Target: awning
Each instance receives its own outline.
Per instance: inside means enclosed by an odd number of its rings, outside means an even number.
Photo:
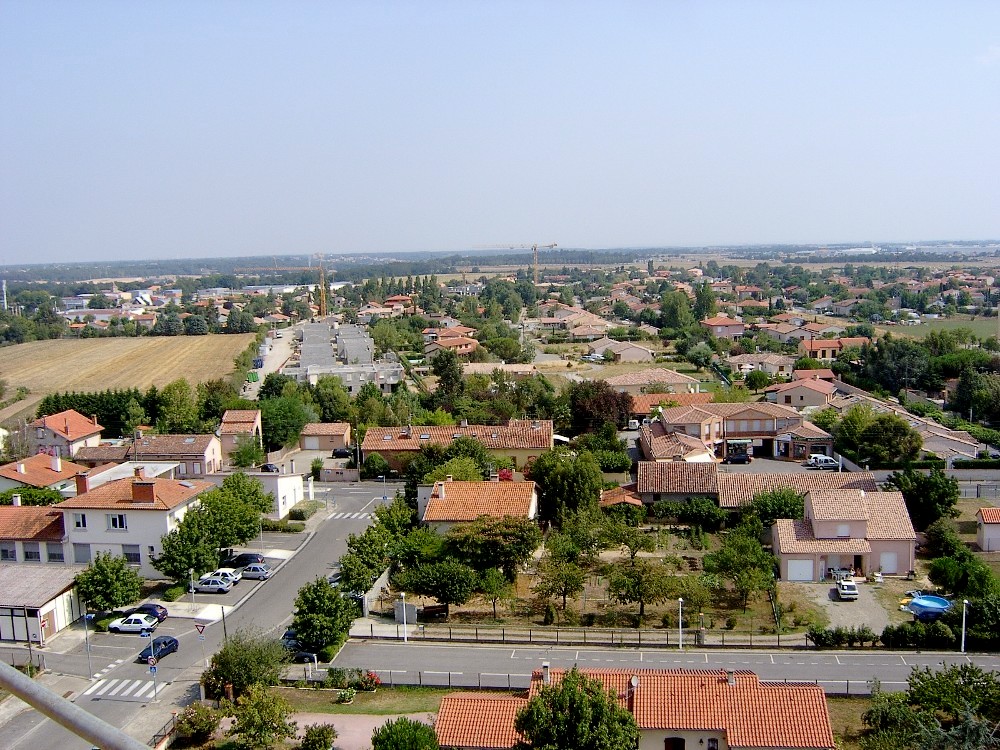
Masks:
[[[752,439],[727,439],[726,442],[730,445],[749,445],[753,443]]]

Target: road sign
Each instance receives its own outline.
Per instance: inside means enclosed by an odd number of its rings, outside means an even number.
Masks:
[[[149,673],[155,675],[157,671],[157,667],[155,665],[149,667]]]
[[[157,659],[156,657],[151,655],[147,659],[147,664],[152,667],[156,665],[157,663]]]
[[[197,640],[204,641],[206,640],[206,637],[203,635],[199,635]]]
[[[206,627],[206,624],[195,623],[194,626],[195,628],[199,634],[203,633]]]

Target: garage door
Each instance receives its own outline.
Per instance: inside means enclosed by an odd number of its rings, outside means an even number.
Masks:
[[[897,552],[882,552],[879,557],[879,563],[882,574],[898,574],[898,567]]]
[[[304,450],[320,450],[319,440],[319,436],[308,436],[304,438]]]
[[[813,570],[813,560],[789,560],[787,564],[788,576],[788,581],[811,581],[815,580]]]

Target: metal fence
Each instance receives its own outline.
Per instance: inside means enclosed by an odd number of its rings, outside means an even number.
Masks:
[[[151,747],[158,748],[170,746],[169,740],[172,736],[176,726],[176,714],[174,714],[152,737],[147,744]]]

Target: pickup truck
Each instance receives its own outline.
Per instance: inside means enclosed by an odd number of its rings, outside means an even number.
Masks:
[[[857,584],[851,580],[839,580],[837,583],[837,590],[838,598],[843,601],[852,600],[857,600],[859,595]]]

